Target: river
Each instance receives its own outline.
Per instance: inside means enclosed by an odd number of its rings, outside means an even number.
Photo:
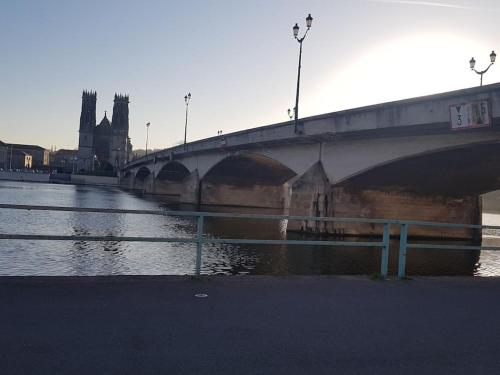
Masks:
[[[194,273],[195,244],[124,242],[42,241],[0,240],[0,275],[115,275],[126,274],[143,275],[174,274],[181,275]],[[369,274],[379,272],[380,250],[375,248],[337,248],[306,246],[235,245],[222,244],[203,246],[202,274]],[[196,232],[196,223],[194,218],[170,216],[35,211],[0,209],[0,233],[37,234],[139,236],[192,237]],[[91,207],[153,210],[174,208],[150,197],[142,197],[116,188],[7,181],[0,181],[0,203],[81,207]],[[424,274],[472,274],[482,276],[500,276],[500,254],[484,250],[478,258],[476,253],[430,254],[420,251],[408,255],[409,273]],[[279,239],[286,237],[284,223],[277,221],[255,221],[211,218],[206,221],[205,234],[218,237]],[[483,214],[484,224],[500,224],[500,214]],[[397,260],[397,242],[392,242],[390,270],[395,272]],[[280,213],[262,210],[258,213]],[[229,211],[227,207],[217,211]],[[288,233],[288,238],[295,237]]]

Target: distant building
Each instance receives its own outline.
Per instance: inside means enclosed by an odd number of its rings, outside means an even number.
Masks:
[[[60,149],[51,153],[50,154],[50,165],[51,169],[56,169],[60,172],[70,173],[75,172],[77,168],[78,154],[78,150]]]
[[[5,166],[9,168],[14,168],[18,169],[25,168],[44,169],[48,168],[49,164],[49,150],[47,150],[42,147],[36,145],[16,144],[6,144],[7,152]],[[25,158],[28,154],[30,157],[29,167],[25,165],[28,165],[25,162]],[[12,164],[10,160],[12,155]],[[26,156],[22,156],[23,154]]]
[[[33,165],[33,156],[30,154],[26,152],[15,149],[14,148],[11,155],[9,151],[9,161],[8,159],[9,164],[9,168],[16,169],[24,170],[25,169],[32,169]]]
[[[96,92],[90,92],[84,91],[82,97],[82,106],[79,131],[79,142],[77,160],[78,172],[83,173],[101,172],[108,173],[114,173],[126,163],[128,162],[130,153],[132,147],[128,136],[129,126],[129,96],[115,94],[112,117],[112,121],[110,122],[105,111],[104,117],[98,125],[96,125]]]

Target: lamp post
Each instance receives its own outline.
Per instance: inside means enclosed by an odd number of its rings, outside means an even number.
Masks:
[[[13,149],[13,145],[11,144],[10,160],[9,165],[9,171],[12,171],[12,165]]]
[[[476,61],[475,60],[473,56],[469,62],[471,70],[480,75],[480,86],[482,86],[483,82],[483,76],[495,62],[496,58],[496,55],[494,51],[492,51],[492,53],[490,55],[490,64],[486,69],[482,71],[478,71],[475,69],[475,65]]]
[[[148,152],[148,136],[150,123],[149,121],[146,125],[147,132],[146,141],[146,145],[145,156],[147,156]]]
[[[76,164],[77,160],[78,160],[76,156],[74,156],[71,158],[72,162],[72,173],[75,174],[76,174]]]
[[[295,118],[294,130],[295,134],[303,134],[302,126],[299,130],[298,118],[299,110],[299,94],[300,84],[301,62],[302,48],[302,44],[307,35],[308,32],[311,27],[313,18],[312,18],[310,13],[306,19],[306,24],[307,30],[301,38],[298,37],[299,31],[299,27],[297,22],[293,28],[293,36],[298,42],[300,46],[299,51],[298,76],[297,78],[296,97],[294,112]]]
[[[191,98],[191,94],[189,92],[184,98],[186,106],[185,125],[184,145],[184,149],[186,149],[187,135],[188,114],[188,110],[189,104]]]
[[[121,148],[117,148],[116,150],[115,159],[116,171],[117,175],[119,174],[120,164],[121,164],[119,159],[121,150]]]

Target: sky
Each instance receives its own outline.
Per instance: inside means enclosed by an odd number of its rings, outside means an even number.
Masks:
[[[308,116],[479,85],[479,76],[469,69],[469,59],[475,56],[477,69],[487,68],[491,50],[498,50],[500,60],[500,34],[498,27],[500,4],[497,0],[450,0],[430,1],[368,0],[218,0],[169,1],[165,0],[0,0],[0,140],[9,143],[37,144],[47,148],[53,147],[75,149],[78,145],[78,131],[82,90],[97,91],[97,123],[101,120],[106,109],[111,119],[114,92],[130,94],[130,136],[134,149],[145,148],[147,122],[151,123],[149,130],[149,148],[163,148],[182,143],[184,135],[185,107],[184,96],[189,92],[193,95],[189,106],[188,141],[214,136],[221,130],[226,133],[288,120],[287,109],[294,106],[299,46],[292,36],[292,26],[298,22],[301,36],[305,30],[305,18],[310,12],[314,20],[303,46],[299,116]],[[500,67],[495,64],[484,76],[484,84],[500,82]]]

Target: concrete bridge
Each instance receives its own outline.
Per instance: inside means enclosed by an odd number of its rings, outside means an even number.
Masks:
[[[163,195],[175,201],[200,205],[220,205],[276,208],[290,214],[321,216],[406,219],[467,223],[481,223],[481,194],[500,189],[500,84],[485,86],[336,112],[300,119],[303,134],[295,134],[293,122],[279,123],[201,140],[157,152],[127,164],[121,172],[121,185],[126,188]],[[288,223],[288,229],[353,234],[378,232],[377,228],[348,226],[338,223],[320,227],[314,222]],[[472,234],[457,229],[451,236],[469,238]],[[436,234],[422,228],[422,235]]]

